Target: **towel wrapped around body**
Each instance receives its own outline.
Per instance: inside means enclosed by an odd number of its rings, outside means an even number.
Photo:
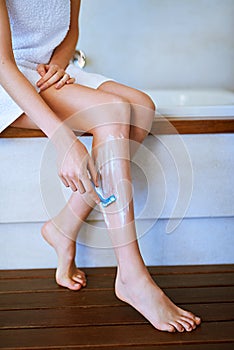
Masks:
[[[6,0],[12,36],[12,44],[15,60],[19,69],[36,89],[36,83],[40,77],[36,69],[39,63],[45,64],[49,62],[54,50],[64,39],[69,29],[70,21],[70,10],[71,12],[70,0],[42,0],[38,1],[34,0]],[[0,132],[8,126],[24,112],[12,99],[0,84]],[[66,70],[70,75],[76,79],[76,83],[93,88],[96,88],[106,81],[112,80],[98,74],[88,73],[70,63]]]

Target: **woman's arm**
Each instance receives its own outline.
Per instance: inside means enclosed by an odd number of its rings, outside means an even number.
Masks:
[[[29,82],[19,70],[16,65],[12,49],[11,36],[10,28],[7,9],[5,4],[5,0],[0,0],[0,83],[3,87],[21,108],[38,126],[48,137],[52,137],[54,131],[58,128],[61,123],[59,119],[46,104]]]
[[[69,63],[69,62],[73,55],[75,50],[79,35],[79,26],[78,22],[80,7],[80,0],[71,0],[71,14],[70,27],[68,32],[65,38],[61,44],[56,48],[50,61],[50,64],[56,64],[60,66],[61,68],[65,69]]]
[[[75,81],[68,76],[64,78],[65,70],[68,64],[74,53],[78,39],[79,35],[79,26],[78,22],[80,7],[80,0],[71,0],[71,13],[70,26],[67,35],[63,41],[54,51],[50,61],[48,65],[44,64],[39,64],[37,70],[42,78],[37,82],[37,86],[42,90],[46,89],[52,85],[56,84],[55,87],[60,88],[66,83],[72,83]]]
[[[94,164],[83,144],[78,140],[72,130],[62,123],[61,121],[45,102],[30,83],[19,70],[15,62],[12,49],[10,25],[5,0],[0,0],[0,84],[20,107],[38,126],[52,141],[56,147],[58,158],[60,158],[62,165],[59,174],[64,184],[71,187],[75,192],[78,188],[82,193],[91,188],[90,195],[97,202],[101,202],[93,189],[88,176],[88,169],[95,185],[96,183],[96,176]],[[82,181],[79,177],[81,173],[85,173],[87,185],[83,186]]]

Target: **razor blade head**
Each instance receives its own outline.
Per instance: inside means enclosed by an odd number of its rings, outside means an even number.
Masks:
[[[107,198],[104,198],[102,192],[101,188],[98,187],[97,189],[93,183],[94,188],[96,192],[99,197],[103,207],[107,207],[108,206],[114,202],[115,202],[117,198],[115,198],[117,197],[113,194]]]
[[[107,207],[108,206],[114,202],[116,201],[116,197],[115,195],[111,195],[111,196],[105,199],[103,198],[101,201],[103,207]]]

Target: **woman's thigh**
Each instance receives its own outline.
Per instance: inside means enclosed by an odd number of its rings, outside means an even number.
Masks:
[[[43,99],[61,120],[66,122],[73,130],[87,131],[106,124],[117,123],[126,123],[130,121],[129,105],[124,99],[116,95],[102,91],[86,87],[76,84],[69,85],[65,85],[62,89],[57,89],[53,86],[42,92],[40,94]],[[36,124],[32,121],[24,114],[11,125],[17,127],[32,128],[38,128]]]

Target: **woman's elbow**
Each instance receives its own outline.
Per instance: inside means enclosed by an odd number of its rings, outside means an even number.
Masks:
[[[0,71],[5,70],[7,66],[16,65],[15,62],[14,57],[12,55],[8,55],[2,54],[0,52]]]

